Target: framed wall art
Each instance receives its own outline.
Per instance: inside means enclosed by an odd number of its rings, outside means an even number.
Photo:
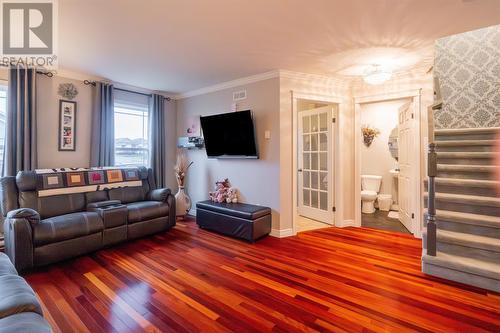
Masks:
[[[76,119],[77,103],[73,101],[60,100],[59,109],[59,148],[58,146],[59,151],[76,151]]]

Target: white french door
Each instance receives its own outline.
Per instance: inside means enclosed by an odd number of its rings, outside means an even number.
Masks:
[[[417,161],[415,159],[416,139],[418,138],[416,122],[414,115],[414,106],[412,102],[408,102],[399,109],[398,126],[398,141],[399,169],[398,184],[399,218],[401,222],[411,233],[415,233],[414,221],[418,198],[416,186],[417,182],[414,176]]]
[[[299,112],[298,131],[298,209],[299,215],[333,225],[334,221],[333,209],[334,205],[333,162],[334,137],[332,121],[333,109],[332,105]]]

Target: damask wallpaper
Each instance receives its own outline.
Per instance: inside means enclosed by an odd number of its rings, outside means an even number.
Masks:
[[[439,79],[443,103],[443,109],[435,113],[435,128],[463,128],[496,127],[500,126],[500,25],[490,27],[447,37],[437,40],[436,47],[434,74]]]

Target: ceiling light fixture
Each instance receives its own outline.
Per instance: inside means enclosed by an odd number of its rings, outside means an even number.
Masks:
[[[365,82],[372,85],[376,85],[381,84],[390,79],[392,75],[391,71],[387,69],[383,69],[380,65],[372,65],[371,67],[366,70],[364,75],[363,78]]]

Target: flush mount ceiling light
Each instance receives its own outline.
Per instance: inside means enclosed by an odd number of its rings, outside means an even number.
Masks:
[[[392,75],[392,71],[388,70],[389,69],[384,69],[379,65],[372,65],[371,67],[366,70],[363,76],[364,81],[367,83],[372,85],[376,85],[381,84],[390,79]]]

